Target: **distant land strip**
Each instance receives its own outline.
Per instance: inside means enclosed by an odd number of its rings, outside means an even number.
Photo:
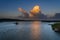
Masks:
[[[34,20],[28,20],[24,19],[26,20],[22,19],[11,19],[8,18],[4,19],[0,19],[0,22],[6,22],[17,21],[36,21],[47,22],[60,22],[60,20],[55,20],[57,19],[53,20],[48,20],[46,19],[42,20],[44,19]]]

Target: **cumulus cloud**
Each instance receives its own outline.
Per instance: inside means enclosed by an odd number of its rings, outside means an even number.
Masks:
[[[37,5],[35,5],[32,9],[31,11],[30,9],[30,17],[32,17],[38,13],[42,11],[41,10],[39,6]]]
[[[37,4],[36,7],[35,5],[31,11],[30,9],[30,12],[35,14],[40,12],[40,8]]]

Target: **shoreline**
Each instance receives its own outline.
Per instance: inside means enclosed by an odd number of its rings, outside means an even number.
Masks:
[[[26,20],[14,19],[0,19],[0,22],[6,22],[17,21],[36,21],[47,22],[60,22],[60,20]]]

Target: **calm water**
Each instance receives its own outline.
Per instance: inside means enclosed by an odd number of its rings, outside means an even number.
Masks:
[[[4,22],[0,23],[0,40],[60,40],[60,34],[56,33],[51,29],[51,25],[48,25],[53,23],[52,21],[51,23],[45,22],[35,21],[33,22],[19,22],[19,24],[18,25],[14,24],[16,22]]]

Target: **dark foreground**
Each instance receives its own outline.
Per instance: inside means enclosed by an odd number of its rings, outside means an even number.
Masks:
[[[17,24],[16,26],[15,22],[4,22],[0,23],[0,40],[60,40],[60,33],[58,33],[54,32],[51,28],[51,25],[48,24],[52,24],[52,22],[48,23],[49,22],[44,22],[36,21],[30,22],[26,21],[28,22],[19,22],[18,26]]]

